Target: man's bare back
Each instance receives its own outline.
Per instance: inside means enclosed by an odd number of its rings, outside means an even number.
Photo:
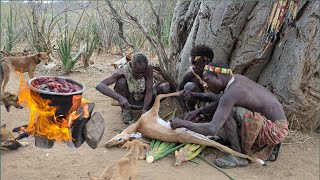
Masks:
[[[221,97],[222,99],[229,100],[229,98],[233,98],[232,100],[236,104],[234,105],[246,108],[254,112],[258,112],[265,116],[268,120],[274,121],[278,120],[285,119],[285,114],[281,104],[269,90],[247,78],[247,77],[240,75],[234,75],[235,80]]]

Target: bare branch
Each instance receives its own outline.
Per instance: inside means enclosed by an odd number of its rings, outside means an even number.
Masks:
[[[144,24],[140,22],[137,18],[130,14],[124,6],[123,2],[121,0],[122,7],[125,13],[129,20],[133,21],[143,33],[148,41],[151,45],[154,48],[159,60],[159,63],[161,71],[158,69],[160,74],[164,77],[163,78],[167,80],[173,88],[177,87],[177,84],[170,74],[172,72],[170,71],[169,70],[169,60],[167,55],[165,51],[164,44],[163,46],[161,35],[162,37],[161,26],[161,21],[159,15],[154,8],[152,2],[149,0],[148,1],[151,7],[152,11],[156,18],[156,27],[157,37],[155,40],[152,36],[144,25]]]
[[[162,42],[161,41],[161,35],[162,25],[159,17],[157,13],[154,8],[152,3],[151,0],[148,0],[149,3],[153,13],[155,15],[156,19],[156,28],[155,28],[157,33],[158,43]]]
[[[143,33],[146,37],[149,42],[154,49],[157,49],[157,44],[155,40],[147,30],[145,26],[141,23],[139,22],[137,18],[133,16],[125,9],[122,1],[121,0],[122,6],[122,7],[124,10],[126,15],[130,20],[134,22]]]
[[[134,49],[135,49],[134,45],[127,40],[124,35],[123,27],[124,25],[124,21],[121,17],[117,12],[109,0],[106,0],[107,4],[109,7],[111,11],[111,13],[113,16],[112,20],[113,19],[116,20],[117,24],[118,22],[118,33],[120,38],[127,44]]]

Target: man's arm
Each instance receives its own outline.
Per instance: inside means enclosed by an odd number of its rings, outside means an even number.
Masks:
[[[186,83],[192,81],[192,79],[194,75],[189,71],[187,71],[183,77],[182,81],[179,84],[176,91],[180,91],[183,90]],[[183,97],[180,96],[175,98],[177,99],[179,106],[180,104],[181,110],[182,108],[183,113],[187,113],[188,111],[185,103],[184,102]]]
[[[194,77],[194,75],[189,71],[187,71],[183,77],[182,81],[180,82],[178,86],[177,91],[179,91],[183,90],[186,83],[192,81],[192,80]]]
[[[148,69],[145,79],[146,77],[146,91],[144,101],[144,105],[142,111],[142,113],[146,112],[148,110],[148,106],[149,107],[152,100],[153,84],[153,73],[152,66],[150,65],[148,65]]]
[[[111,76],[105,79],[96,86],[96,89],[103,94],[112,98],[119,101],[122,99],[120,98],[125,98],[108,87],[108,86],[116,82],[116,80],[122,76],[122,75],[117,73],[113,73]]]
[[[219,101],[217,100],[213,102],[201,108],[200,107],[201,113],[206,114],[210,113],[214,114],[218,107],[219,103]]]
[[[201,100],[199,101],[207,102],[211,102],[215,101],[220,98],[220,95],[219,94],[209,93],[204,93],[192,92],[192,97]]]
[[[207,136],[208,135],[215,136],[226,121],[230,115],[232,109],[235,104],[235,99],[231,96],[226,94],[220,98],[217,110],[213,116],[212,121],[207,123],[194,123],[189,121],[181,120],[176,118],[172,120],[171,121],[171,125],[172,129],[181,128],[179,127],[184,127],[190,130]]]
[[[216,102],[213,102],[201,108],[195,110],[188,113],[184,116],[184,119],[188,121],[196,122],[196,118],[199,114],[203,113],[201,114],[214,114],[214,113],[216,110],[218,106],[219,101],[214,101]]]

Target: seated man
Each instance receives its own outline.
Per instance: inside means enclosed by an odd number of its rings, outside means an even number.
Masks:
[[[142,107],[142,113],[146,112],[150,108],[153,97],[157,94],[157,90],[161,93],[168,93],[169,89],[168,84],[162,85],[161,84],[156,91],[153,87],[153,70],[152,65],[148,64],[148,60],[147,56],[142,53],[137,53],[133,54],[131,61],[126,63],[118,69],[109,77],[105,79],[96,86],[96,89],[103,94],[113,98],[118,101],[122,109],[122,119],[124,123],[128,123],[133,120],[132,109],[133,105]],[[114,83],[116,84],[113,92],[108,86]]]
[[[211,122],[205,123],[196,123],[175,118],[171,120],[171,125],[172,129],[183,127],[204,135],[208,135],[215,136],[223,126],[228,137],[232,149],[236,151],[254,156],[264,160],[276,160],[277,156],[272,156],[273,151],[288,134],[288,123],[282,106],[273,94],[267,89],[244,76],[240,75],[233,75],[232,72],[224,62],[213,62],[205,66],[205,71],[203,75],[203,79],[207,84],[209,89],[215,93],[223,92],[216,109],[212,108],[211,111],[215,111]],[[216,165],[224,168],[228,168],[240,166],[247,166],[248,161],[245,159],[229,155],[215,160]],[[207,113],[210,109],[201,109]]]
[[[178,91],[184,90],[182,95],[183,99],[180,99],[180,102],[179,102],[182,107],[183,112],[191,111],[195,110],[195,106],[201,101],[208,102],[213,101],[217,99],[217,96],[212,93],[206,93],[200,78],[197,78],[195,74],[196,74],[200,77],[202,76],[204,65],[212,61],[214,54],[212,50],[208,47],[204,45],[200,45],[195,47],[191,50],[191,55],[190,59],[192,66],[191,65],[192,70],[187,71],[183,77],[183,78],[178,87],[177,90]]]

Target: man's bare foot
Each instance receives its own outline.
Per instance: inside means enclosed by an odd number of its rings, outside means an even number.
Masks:
[[[243,158],[232,156],[234,155],[227,155],[221,158],[216,159],[215,162],[216,165],[221,168],[231,168],[240,167],[244,167],[248,165],[248,160]]]

